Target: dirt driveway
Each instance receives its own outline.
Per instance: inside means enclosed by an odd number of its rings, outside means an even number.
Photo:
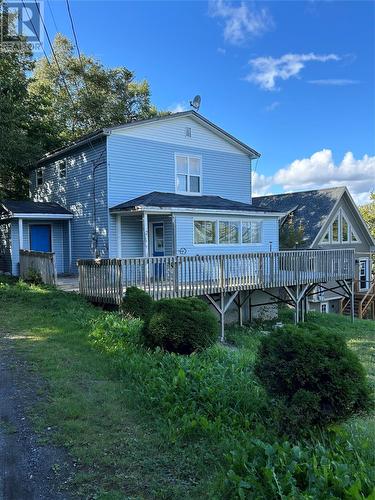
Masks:
[[[22,358],[16,355],[11,336],[5,334],[0,331],[0,500],[60,500],[74,498],[62,490],[72,473],[73,466],[65,451],[53,446],[41,444],[37,436],[32,430],[29,416],[31,407],[38,400],[42,382]],[[45,429],[46,434],[54,430]]]

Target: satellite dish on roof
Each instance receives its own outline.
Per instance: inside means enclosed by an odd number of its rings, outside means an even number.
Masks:
[[[193,100],[194,101],[190,101],[190,106],[194,108],[195,111],[198,111],[200,107],[201,103],[201,97],[200,95],[196,95]]]

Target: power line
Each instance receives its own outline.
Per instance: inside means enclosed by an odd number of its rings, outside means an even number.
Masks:
[[[76,32],[70,6],[69,0],[66,0],[66,2],[68,13],[70,20],[72,30],[78,55],[82,70],[83,76],[84,78],[84,66],[80,51]]]
[[[53,13],[51,5],[50,0],[47,0],[47,4],[53,21],[56,31],[57,32],[59,32],[55,18],[54,14]]]
[[[28,17],[33,29],[36,36],[41,47],[47,62],[49,66],[52,66],[50,62],[47,54],[44,48],[43,44],[40,39],[38,32],[36,29],[31,17],[30,16],[28,10],[28,9],[25,4],[24,0],[22,0],[22,3],[24,7]]]

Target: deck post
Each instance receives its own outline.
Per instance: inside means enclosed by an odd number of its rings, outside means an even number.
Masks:
[[[225,338],[225,324],[224,317],[225,313],[224,308],[224,293],[222,290],[220,293],[220,311],[221,331],[221,339],[220,337],[221,342],[224,342]]]
[[[352,280],[351,287],[350,301],[351,305],[351,319],[352,323],[354,323],[355,311],[355,295],[354,284],[354,280]]]

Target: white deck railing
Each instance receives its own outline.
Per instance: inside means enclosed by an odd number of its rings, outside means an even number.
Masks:
[[[119,303],[127,287],[134,286],[141,288],[151,295],[154,299],[203,295],[241,290],[266,289],[314,283],[320,283],[338,280],[354,279],[354,249],[342,249],[338,250],[320,250],[290,251],[237,254],[157,257],[141,258],[78,260],[80,293],[93,301],[100,302]]]

